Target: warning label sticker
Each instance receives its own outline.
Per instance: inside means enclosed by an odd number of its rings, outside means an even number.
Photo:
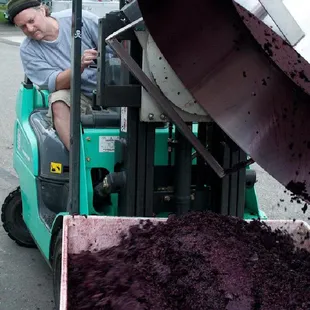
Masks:
[[[60,163],[55,162],[51,162],[50,165],[50,172],[52,173],[61,174],[62,172],[62,164]]]
[[[114,152],[115,148],[115,140],[117,140],[120,138],[117,136],[100,136],[99,139],[99,151],[100,153],[107,152]]]

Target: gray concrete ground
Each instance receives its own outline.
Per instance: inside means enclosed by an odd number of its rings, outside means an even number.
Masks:
[[[40,309],[49,310],[53,310],[53,297],[52,290],[51,273],[38,250],[20,248],[11,241],[0,226],[0,310],[35,310]],[[23,78],[23,73],[19,57],[19,53],[18,42],[20,42],[20,32],[12,25],[0,25],[0,95],[0,151],[1,155],[0,160],[0,202],[2,203],[5,197],[18,183],[18,181],[12,168],[12,157],[13,125],[15,114],[15,100],[18,88]],[[259,166],[253,165],[257,172],[258,181],[256,185],[257,193],[260,206],[267,214],[270,219],[291,219],[296,218],[303,219],[309,222],[310,210],[304,214],[301,210],[302,205],[297,203],[290,203],[290,198],[289,194],[284,193],[284,188]]]
[[[0,26],[0,42],[2,42],[6,43],[10,45],[14,45],[18,46],[21,41],[22,37],[22,32],[16,27],[15,26],[8,23],[1,23]]]

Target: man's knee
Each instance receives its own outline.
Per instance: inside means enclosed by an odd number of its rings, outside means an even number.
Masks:
[[[60,119],[67,119],[70,115],[70,111],[68,106],[65,102],[61,101],[57,101],[53,103],[52,104],[51,109],[52,107],[53,118]]]

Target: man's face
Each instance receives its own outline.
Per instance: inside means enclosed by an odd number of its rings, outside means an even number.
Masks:
[[[33,8],[29,8],[24,10],[17,15],[15,16],[14,21],[15,25],[21,29],[25,35],[35,40],[42,40],[44,37],[46,33],[45,12],[44,8],[40,8],[39,10]]]

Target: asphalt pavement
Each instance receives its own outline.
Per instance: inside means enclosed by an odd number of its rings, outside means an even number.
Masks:
[[[1,225],[0,230],[0,310],[54,310],[51,272],[38,250],[21,248],[8,238]],[[20,31],[13,26],[0,24],[0,106],[0,203],[4,200],[7,194],[18,185],[18,179],[12,167],[12,155],[13,129],[15,114],[15,105],[16,95],[20,84],[23,79],[23,72],[19,57],[19,43],[22,38]],[[253,167],[257,172],[257,179],[256,190],[260,207],[270,219],[302,219],[309,222],[310,210],[304,214],[301,209],[303,205],[296,202],[290,203],[290,194],[284,192],[285,188],[281,185],[260,167],[254,163]]]

